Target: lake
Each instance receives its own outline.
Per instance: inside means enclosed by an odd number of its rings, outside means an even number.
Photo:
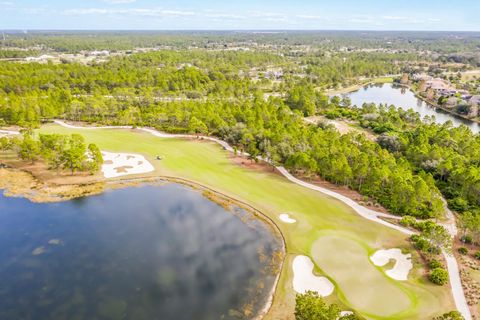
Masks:
[[[471,129],[475,133],[480,132],[480,124],[462,118],[451,114],[428,104],[417,98],[411,90],[394,84],[376,84],[372,85],[369,85],[357,91],[343,95],[344,96],[348,96],[351,100],[353,105],[360,107],[365,103],[369,103],[393,105],[405,109],[410,109],[410,108],[419,113],[422,118],[426,116],[434,116],[437,123],[443,124],[449,120],[456,126],[465,125]]]
[[[272,257],[282,249],[282,242],[267,223],[254,217],[252,213],[237,207],[228,210],[204,197],[201,193],[181,185],[169,183],[161,186],[146,185],[119,190],[112,190],[99,195],[59,203],[37,204],[22,198],[11,198],[0,195],[0,276],[2,283],[0,290],[0,319],[71,320],[87,319],[91,320],[124,319],[140,320],[171,319],[249,319],[265,306],[276,279]]]

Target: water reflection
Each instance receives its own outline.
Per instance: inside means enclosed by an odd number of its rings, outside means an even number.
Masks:
[[[435,122],[442,124],[448,121],[452,121],[453,125],[456,126],[464,125],[470,128],[475,133],[480,132],[480,125],[476,123],[451,114],[428,104],[417,98],[412,91],[403,87],[392,84],[376,84],[367,86],[357,91],[345,95],[351,99],[353,105],[361,106],[365,103],[369,103],[393,105],[405,109],[412,109],[420,114],[423,119],[426,116],[435,117]]]
[[[275,278],[269,268],[270,257],[282,245],[271,233],[267,225],[237,207],[235,215],[205,198],[200,193],[178,185],[169,184],[161,187],[146,186],[107,192],[101,195],[63,203],[49,204],[34,204],[24,199],[0,197],[0,275],[2,282],[0,289],[0,319],[149,319],[247,319],[264,305]]]

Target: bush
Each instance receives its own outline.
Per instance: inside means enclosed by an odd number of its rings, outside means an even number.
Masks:
[[[435,316],[434,320],[464,320],[464,318],[459,311],[452,311],[436,317]]]
[[[425,252],[429,251],[432,249],[429,242],[425,239],[422,237],[418,235],[412,235],[411,238],[410,238],[413,243],[414,247],[419,250]]]
[[[466,236],[462,236],[460,239],[463,243],[470,244],[472,244],[473,240],[472,236],[468,235],[464,235]]]
[[[458,250],[459,253],[463,255],[466,255],[468,253],[468,249],[464,247],[460,247]]]
[[[456,198],[449,200],[448,201],[448,205],[451,209],[455,211],[462,212],[468,210],[469,206],[468,205],[468,201],[465,199],[461,197],[456,197]]]
[[[407,215],[401,218],[403,219],[400,220],[400,224],[404,226],[409,227],[411,226],[414,227],[416,223],[416,219],[414,217]]]
[[[429,280],[433,283],[439,285],[443,285],[447,283],[448,281],[448,273],[445,269],[441,268],[434,268],[429,275]]]
[[[480,251],[479,251],[475,253],[474,256],[476,259],[480,260]]]
[[[428,264],[428,267],[433,270],[434,269],[439,268],[443,268],[443,264],[439,261],[435,259],[431,260]]]

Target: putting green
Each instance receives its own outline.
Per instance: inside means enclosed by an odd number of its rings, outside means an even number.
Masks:
[[[398,285],[384,275],[382,271],[375,267],[369,260],[369,254],[366,248],[357,242],[348,238],[335,235],[326,235],[319,238],[312,246],[312,256],[316,264],[335,281],[344,298],[351,304],[353,308],[367,314],[383,317],[393,317],[404,312],[411,309],[415,303],[414,297],[409,297],[406,290],[404,290]],[[326,256],[332,257],[328,259],[323,258]],[[337,252],[336,256],[331,254]]]
[[[313,243],[328,231],[335,232],[366,248],[372,252],[379,248],[409,247],[406,236],[397,231],[367,220],[361,217],[341,202],[315,191],[299,186],[272,172],[253,170],[237,165],[229,158],[230,154],[215,143],[207,141],[187,140],[155,137],[150,134],[133,130],[123,130],[101,129],[93,130],[71,129],[55,125],[46,125],[39,130],[44,133],[80,133],[90,142],[96,143],[104,151],[138,153],[144,155],[156,168],[149,176],[169,176],[191,180],[245,202],[260,210],[277,223],[285,239],[287,250],[287,256],[273,304],[266,319],[291,319],[293,315],[295,293],[293,292],[291,262],[296,254],[303,254],[311,257]],[[408,315],[403,319],[428,319],[432,316],[454,308],[448,287],[437,287],[415,277],[403,286],[404,292],[393,289],[388,281],[380,277],[382,281],[379,287],[386,286],[386,294],[392,293],[391,301],[402,302],[405,295],[418,297],[418,304],[401,303],[401,308],[405,307],[404,314]],[[339,303],[350,309],[360,308],[363,292],[345,285],[340,276],[335,276],[341,293],[336,289],[328,301]],[[313,259],[317,266],[327,261],[341,258],[343,253],[333,250],[326,250]],[[360,262],[354,269],[356,275],[371,273],[374,267]],[[385,298],[369,302],[367,311],[385,309]],[[293,224],[286,224],[279,219],[279,214],[287,212],[298,222]],[[162,161],[155,160],[156,155],[162,156]],[[344,276],[349,279],[352,277],[345,272]],[[344,260],[353,265],[352,261]]]

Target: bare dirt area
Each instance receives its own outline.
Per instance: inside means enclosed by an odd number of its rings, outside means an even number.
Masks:
[[[41,161],[31,162],[22,161],[17,159],[11,154],[2,154],[0,157],[0,189],[4,189],[5,196],[23,196],[34,202],[53,202],[62,201],[103,192],[105,188],[104,178],[99,175],[93,175],[84,172],[71,174],[67,172],[51,170]]]
[[[76,172],[72,174],[71,172],[63,171],[49,170],[48,166],[42,161],[37,161],[33,162],[19,160],[11,154],[0,155],[0,163],[4,163],[8,166],[28,173],[38,180],[47,183],[60,185],[87,184],[104,180],[101,172],[94,175],[87,172]]]
[[[254,160],[250,160],[243,156],[230,154],[232,155],[228,155],[232,162],[239,166],[247,169],[256,171],[261,172],[267,172],[271,173],[275,171],[274,167],[262,161],[255,162]]]
[[[474,319],[479,319],[480,313],[480,264],[479,260],[475,259],[473,255],[479,250],[478,246],[461,242],[457,237],[454,242],[453,250],[459,264],[460,273],[462,284],[470,310]],[[460,254],[458,250],[460,248],[465,248],[468,250],[467,254]]]
[[[355,127],[355,124],[353,122],[345,120],[331,120],[326,118],[322,116],[312,116],[303,119],[308,123],[316,124],[322,121],[332,125],[342,134],[353,133],[364,134],[367,139],[373,141],[377,138],[371,131],[361,128]]]

